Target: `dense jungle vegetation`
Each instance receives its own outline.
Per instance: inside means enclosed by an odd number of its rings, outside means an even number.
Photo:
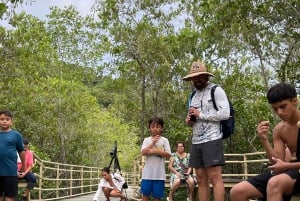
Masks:
[[[231,138],[224,141],[226,153],[242,153],[263,150],[255,132],[255,126],[260,120],[267,119],[274,125],[277,121],[266,100],[265,93],[271,85],[280,81],[289,82],[300,90],[300,0],[249,0],[224,1],[212,0],[199,1],[161,0],[102,0],[96,1],[88,16],[83,16],[72,6],[61,9],[54,6],[45,21],[24,12],[16,14],[15,9],[17,5],[35,3],[29,0],[7,0],[0,3],[0,17],[10,23],[10,28],[0,25],[0,109],[10,109],[14,114],[14,127],[30,140],[32,147],[42,158],[67,163],[103,166],[109,163],[110,157],[109,153],[114,145],[114,141],[118,142],[118,154],[121,166],[126,170],[132,166],[133,158],[140,154],[140,145],[144,137],[148,136],[147,123],[148,118],[155,114],[165,119],[165,135],[173,146],[179,139],[190,143],[191,129],[184,124],[186,113],[186,101],[191,89],[190,83],[181,80],[187,74],[193,61],[201,59],[215,76],[211,81],[222,86],[232,102],[236,111],[235,120],[236,124],[235,133]]]

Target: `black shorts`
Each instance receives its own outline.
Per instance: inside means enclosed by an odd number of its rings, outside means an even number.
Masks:
[[[4,197],[8,197],[13,198],[17,196],[18,190],[18,180],[17,176],[0,176],[0,195],[4,195]]]
[[[267,184],[270,178],[274,176],[274,175],[271,174],[271,171],[268,171],[253,177],[247,180],[250,184],[254,186],[258,191],[262,193],[262,194],[265,199],[262,200],[266,200],[266,190]],[[297,179],[299,175],[298,169],[294,169],[296,170],[290,170],[282,173],[288,175],[293,179]],[[292,195],[284,195],[283,198],[284,201],[287,201],[291,199]]]
[[[190,157],[189,166],[193,168],[204,168],[214,166],[220,166],[225,164],[224,153],[223,142],[222,138],[217,140],[211,141],[200,144],[192,144],[190,152]]]

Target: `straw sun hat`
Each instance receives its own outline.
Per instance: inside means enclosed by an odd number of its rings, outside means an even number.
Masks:
[[[191,70],[190,70],[189,74],[184,77],[183,76],[183,80],[188,81],[190,81],[192,77],[195,77],[199,75],[205,74],[209,76],[215,76],[211,73],[207,72],[206,66],[202,63],[198,61],[197,62],[193,62],[191,66]]]

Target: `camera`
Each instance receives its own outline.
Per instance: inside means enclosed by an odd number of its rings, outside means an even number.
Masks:
[[[196,116],[195,115],[191,115],[190,117],[190,121],[196,122],[197,120]]]
[[[195,122],[197,121],[197,117],[195,115],[191,115],[190,117],[190,121]],[[191,107],[196,109],[198,108],[195,107]]]
[[[110,156],[112,157],[115,157],[117,153],[117,146],[116,141],[114,147],[110,152]]]
[[[116,152],[113,150],[110,151],[110,155],[111,157],[115,156]]]

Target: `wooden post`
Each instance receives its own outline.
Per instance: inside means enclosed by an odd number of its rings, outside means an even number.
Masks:
[[[59,189],[59,183],[60,179],[59,181],[60,173],[60,165],[58,164],[56,164],[57,168],[56,173],[56,189]],[[59,197],[59,190],[56,190],[56,197]]]
[[[92,191],[92,184],[94,183],[92,179],[93,177],[93,169],[91,166],[90,171],[90,191]]]
[[[72,189],[73,185],[73,166],[71,166],[70,171],[70,195],[73,195],[73,187]]]
[[[248,179],[248,175],[247,177],[248,173],[248,165],[247,161],[248,163],[247,159],[247,155],[245,153],[243,159],[244,157],[244,164],[243,162],[244,168],[244,176],[245,174],[244,179]]]
[[[81,173],[80,171],[81,179],[81,193],[84,193],[83,184],[84,186],[83,173],[83,167],[81,167]]]
[[[38,194],[39,200],[42,200],[42,191],[41,191],[43,184],[43,177],[44,179],[43,172],[43,165],[44,167],[43,161],[40,161],[39,172],[39,182],[38,180],[39,186],[39,192]]]

